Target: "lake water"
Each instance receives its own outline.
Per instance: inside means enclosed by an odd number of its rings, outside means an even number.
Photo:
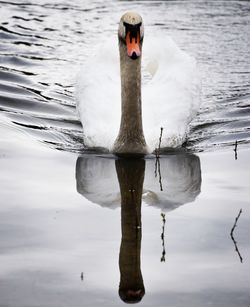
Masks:
[[[250,306],[250,216],[249,203],[250,181],[250,92],[249,88],[250,56],[250,1],[89,1],[68,1],[58,0],[16,1],[0,1],[0,253],[0,307],[69,306],[122,306],[125,302],[139,302],[143,306]],[[202,107],[192,126],[185,151],[162,156],[158,165],[153,157],[134,160],[117,160],[113,156],[88,154],[83,144],[82,130],[75,107],[75,82],[80,66],[86,62],[97,44],[116,31],[119,18],[125,10],[136,10],[143,15],[147,31],[165,33],[173,38],[179,46],[197,59],[202,77]],[[236,139],[238,143],[237,156],[233,149]],[[237,228],[232,228],[239,213]]]

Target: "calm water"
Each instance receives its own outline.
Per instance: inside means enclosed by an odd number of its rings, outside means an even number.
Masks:
[[[0,1],[0,228],[0,307],[69,306],[124,306],[124,302],[138,302],[142,306],[231,306],[250,306],[250,213],[249,206],[250,178],[249,149],[250,133],[250,92],[249,87],[250,57],[250,2],[246,1],[66,1]],[[76,111],[74,93],[77,73],[97,44],[116,31],[119,18],[125,10],[136,10],[143,15],[147,32],[161,31],[173,37],[180,47],[196,58],[199,64],[203,86],[201,110],[192,125],[187,147],[192,154],[181,153],[163,156],[158,165],[152,157],[143,160],[117,160],[112,156],[98,156],[87,154],[83,145],[82,130]],[[242,212],[231,237],[230,233],[241,208]],[[237,160],[232,147],[238,139]]]

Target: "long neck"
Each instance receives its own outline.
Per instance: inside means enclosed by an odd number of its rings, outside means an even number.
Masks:
[[[126,47],[124,44],[120,43],[120,63],[121,85],[122,110],[121,115],[121,121],[119,134],[115,142],[113,151],[118,154],[147,154],[147,149],[146,144],[143,132],[142,122],[141,101],[141,57],[134,60],[128,57]]]

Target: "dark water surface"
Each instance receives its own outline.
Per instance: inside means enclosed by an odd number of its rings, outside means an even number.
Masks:
[[[192,129],[188,145],[191,150],[205,150],[209,148],[231,145],[236,139],[242,143],[249,143],[250,135],[250,92],[249,88],[250,54],[250,23],[249,19],[250,9],[250,1],[106,1],[52,1],[39,0],[35,1],[0,1],[1,13],[0,38],[0,109],[11,122],[41,141],[63,150],[80,151],[83,147],[81,126],[75,111],[74,88],[80,65],[85,63],[99,41],[103,41],[117,30],[117,24],[122,13],[129,9],[138,11],[144,16],[146,31],[170,35],[179,46],[197,59],[200,68],[203,87],[202,100],[202,107],[199,115],[192,124]]]
[[[142,306],[198,306],[246,307],[250,305],[250,212],[249,208],[250,180],[249,148],[250,132],[249,47],[250,1],[61,1],[14,1],[0,1],[0,254],[0,307],[79,306],[124,306],[124,302],[138,302]],[[187,147],[193,154],[183,152],[162,156],[158,164],[154,158],[131,160],[119,160],[111,156],[87,154],[84,150],[81,126],[75,108],[74,89],[78,70],[92,53],[96,44],[117,30],[117,23],[122,13],[130,8],[143,14],[148,31],[162,31],[173,38],[182,48],[197,58],[200,67],[203,86],[202,107],[198,116],[193,122]],[[232,145],[238,140],[237,158]],[[232,227],[241,209],[236,228]]]

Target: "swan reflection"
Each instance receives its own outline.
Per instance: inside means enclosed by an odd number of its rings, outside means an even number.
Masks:
[[[186,203],[193,202],[200,192],[201,182],[201,173],[199,156],[186,154],[165,155],[160,158],[161,177],[162,191],[159,183],[159,179],[155,177],[155,159],[146,159],[145,171],[142,198],[145,203],[152,206],[160,208],[165,212],[170,211]],[[90,155],[85,155],[78,158],[76,166],[76,171],[77,191],[90,201],[101,206],[111,208],[115,208],[121,206],[121,199],[120,188],[117,176],[115,161],[113,158],[106,158],[102,156],[97,157]]]
[[[121,222],[122,236],[119,257],[120,278],[119,293],[120,297],[124,302],[131,303],[135,303],[141,300],[145,293],[142,275],[140,265],[141,243],[141,202],[143,185],[145,168],[145,159],[120,159],[115,161],[116,169],[120,187],[121,197]]]
[[[141,249],[141,205],[142,199],[149,205],[161,208],[164,211],[170,211],[184,204],[195,200],[200,191],[201,183],[201,177],[200,162],[198,157],[194,155],[179,154],[166,156],[161,158],[161,170],[162,192],[158,180],[155,176],[155,159],[134,158],[126,159],[112,159],[87,155],[78,157],[76,168],[76,173],[77,191],[90,201],[105,207],[114,208],[121,205],[121,224],[122,234],[119,258],[120,278],[119,291],[119,295],[122,300],[127,303],[135,303],[140,301],[144,295],[145,291],[140,263]]]

